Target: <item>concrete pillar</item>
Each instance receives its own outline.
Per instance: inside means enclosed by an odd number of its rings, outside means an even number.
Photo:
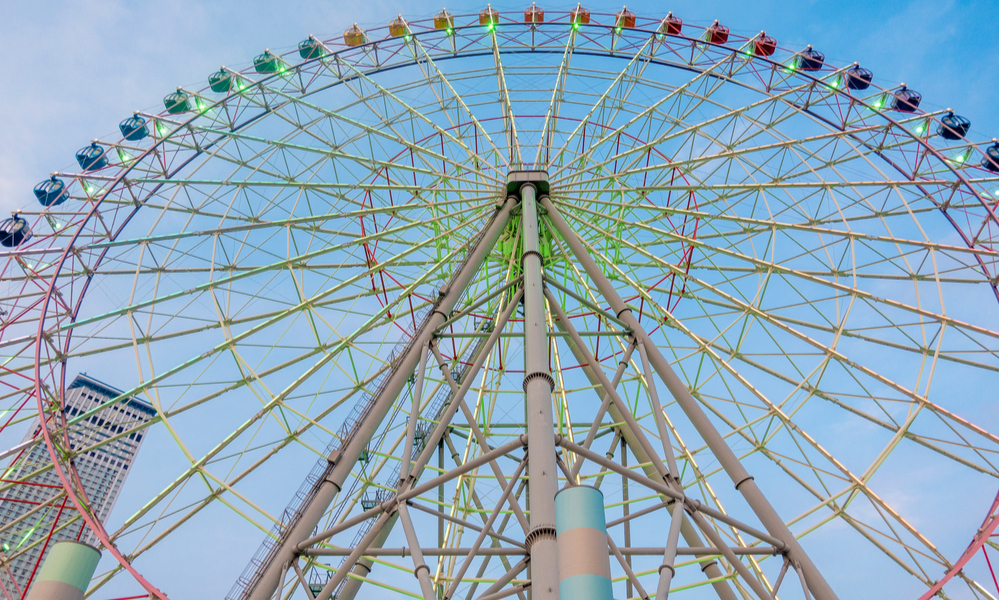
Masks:
[[[60,541],[52,545],[25,600],[82,600],[100,559],[101,555],[97,549],[87,544],[73,541]]]
[[[603,493],[595,487],[577,486],[562,489],[555,497],[557,540],[559,559],[559,600],[612,600],[612,585]]]

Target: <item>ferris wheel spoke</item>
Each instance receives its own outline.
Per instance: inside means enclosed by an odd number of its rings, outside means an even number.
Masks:
[[[271,90],[284,100],[325,116],[334,121],[339,122],[356,130],[367,134],[372,141],[377,139],[395,143],[412,151],[431,161],[449,164],[460,172],[468,167],[458,163],[444,155],[422,146],[401,136],[394,131],[387,131],[383,129],[370,126],[349,117],[337,111],[330,111],[312,103],[307,102],[303,99],[283,92]],[[493,177],[485,177],[489,180],[498,181]],[[382,88],[376,84],[376,88]],[[383,123],[388,126],[388,122]]]
[[[807,282],[829,287],[837,291],[863,299],[873,306],[884,305],[909,312],[938,321],[953,327],[986,336],[992,335],[989,331],[976,325],[955,320],[912,305],[886,298],[878,298],[868,292],[831,281],[826,281],[806,275],[799,271],[716,246],[710,247],[693,238],[676,233],[634,223],[630,225],[637,226],[672,240],[693,246],[710,254],[714,253],[730,258],[741,260],[775,273],[801,279]],[[594,217],[599,216],[613,221],[617,219],[576,205],[569,204],[558,198],[553,199],[560,206],[569,209],[571,218],[585,228],[594,228],[593,224],[572,213],[577,212]],[[604,234],[614,237],[610,232],[604,231]]]
[[[260,379],[272,374],[279,370],[293,365],[297,362],[317,355],[343,345],[343,339],[338,339],[337,341],[325,343],[320,349],[310,349],[309,351],[297,358],[281,364],[277,365],[271,370],[261,372],[258,374]],[[232,385],[225,389],[215,392],[209,396],[200,399],[194,400],[188,404],[165,413],[169,415],[192,408],[233,389]],[[385,317],[384,319],[375,323],[374,326],[380,326],[392,322],[393,317]],[[243,322],[249,322],[253,320],[258,320],[263,317],[246,318]],[[219,323],[213,323],[205,327],[218,327]],[[235,384],[237,386],[242,385],[246,382],[246,378],[244,380]],[[360,330],[351,335],[355,337],[361,333]],[[277,315],[284,313],[271,313]]]
[[[808,329],[827,334],[835,334],[839,337],[858,339],[867,343],[885,346],[889,348],[922,355],[926,355],[932,352],[931,348],[922,346],[914,339],[907,336],[912,345],[908,345],[859,333],[864,329],[847,329],[835,327],[833,325],[807,321],[778,313],[774,315],[775,320],[784,323],[788,326]],[[993,371],[997,370],[996,366],[986,363],[981,363],[951,355],[939,355],[939,360],[946,360],[976,368]],[[701,297],[698,301],[703,304],[729,310],[735,313],[743,313],[742,307],[720,299],[714,299],[707,297]],[[984,346],[981,351],[988,352]],[[693,282],[699,280],[692,278]],[[709,284],[703,284],[710,288]]]
[[[311,369],[328,361],[344,348],[345,344],[343,338],[333,342],[326,343],[320,349],[313,349],[299,356],[258,374],[262,378],[293,366],[298,362],[320,355],[319,360]],[[208,396],[190,401],[185,405],[172,408],[163,412],[165,416],[169,417],[203,404],[213,398],[218,397],[227,392],[250,383],[250,378],[245,378],[214,392]],[[156,379],[165,380],[169,374],[161,374],[152,380],[146,381],[143,385],[143,390],[156,384]],[[391,318],[386,318],[382,323],[391,322]],[[355,337],[362,332],[356,331],[351,337]]]
[[[476,156],[474,152],[447,130],[442,129],[424,114],[414,109],[390,92],[380,87],[369,79],[359,75],[358,83],[359,87],[361,82],[368,85],[376,86],[383,95],[389,98],[403,110],[398,114],[390,114],[388,103],[381,103],[381,107],[369,101],[364,102],[369,112],[378,116],[383,126],[394,134],[400,139],[404,139],[403,135],[398,131],[396,125],[400,123],[406,124],[404,117],[409,120],[411,128],[418,120],[429,126],[443,141],[446,137],[449,141],[449,147],[456,144],[465,156],[461,163],[456,159],[450,159],[455,166],[457,170],[467,166]],[[346,84],[359,98],[366,94],[364,89]],[[422,155],[422,160],[427,161],[427,157]],[[415,145],[415,142],[407,142],[411,145]],[[484,175],[481,171],[476,174]],[[442,150],[441,155],[446,156]]]
[[[850,152],[860,152],[858,148],[851,143],[856,136],[867,133],[884,133],[886,129],[886,124],[871,124],[843,130],[837,129],[819,134],[802,138],[784,138],[770,143],[738,148],[745,140],[737,144],[728,144],[718,152],[710,154],[703,154],[682,160],[675,158],[669,163],[672,168],[681,168],[691,170],[704,165],[713,161],[726,160],[747,156],[751,157],[759,153],[793,148],[810,144],[821,143],[825,146],[842,143],[851,144]],[[663,169],[663,164],[655,167],[636,167],[624,173],[632,174]],[[901,125],[917,121],[919,116],[900,120]],[[908,141],[896,142],[895,148],[899,148]]]
[[[802,340],[817,346],[817,348],[825,352],[829,358],[836,360],[846,366],[850,367],[859,372],[870,377],[870,373],[855,362],[851,361],[845,356],[832,348],[826,348],[811,340],[811,339],[789,327],[779,325],[779,328],[798,337]],[[964,421],[945,411],[940,407],[927,403],[923,398],[915,397],[911,393],[910,400],[920,407],[927,406],[933,411],[941,414],[942,417],[946,417],[950,420],[956,420],[960,423]],[[903,388],[888,381],[879,379],[880,383],[887,385],[895,389],[898,394],[902,392]],[[759,313],[759,309],[754,309],[748,305],[744,305],[744,310],[755,310]],[[730,300],[737,304],[743,304],[730,297]],[[988,436],[987,433],[980,430],[977,433]],[[724,293],[716,290],[717,294],[724,295]],[[904,427],[897,433],[900,433],[906,428]],[[775,320],[769,320],[773,325]],[[907,394],[901,394],[905,397]]]
[[[153,548],[156,544],[161,542],[170,534],[216,500],[225,490],[220,486],[196,504],[187,506],[188,512],[166,527],[151,540],[146,541],[145,536],[136,544],[135,549],[130,555],[134,557],[138,557]],[[112,539],[118,539],[146,528],[150,530],[161,520],[172,515],[167,513],[162,513],[155,520],[147,524],[137,524],[137,520],[123,526],[112,535]],[[234,485],[252,472],[275,454],[277,450],[291,442],[290,438],[256,461],[256,463],[228,482],[230,486]],[[107,583],[122,569],[119,565],[94,584],[95,588],[99,588]],[[130,531],[129,527],[134,527]]]
[[[517,131],[517,118],[510,97],[503,65],[495,31],[491,29],[490,36],[494,64],[495,76],[497,80],[497,87],[500,97],[501,116],[504,124],[504,134],[509,153],[508,157],[501,156],[505,161],[505,165],[511,168],[524,168],[520,144]]]
[[[860,374],[894,390],[901,398],[905,398],[919,406],[928,408],[932,411],[959,425],[991,440],[996,439],[993,435],[946,410],[942,407],[930,402],[926,398],[919,395],[849,358],[842,353],[821,344],[786,325],[779,323],[768,314],[745,302],[739,300],[714,287],[706,286],[717,294],[725,298],[730,302],[753,314],[759,319],[777,326],[778,330],[783,331],[816,348],[841,364]],[[609,269],[616,270],[623,275],[617,265],[608,264]],[[656,306],[651,297],[646,300],[654,307]],[[665,317],[669,314],[661,308],[661,312]],[[671,318],[672,322],[679,323],[675,318]],[[663,266],[669,269],[669,264]],[[575,218],[570,214],[570,218]]]
[[[386,237],[390,233],[397,233],[402,230],[420,226],[420,223],[403,225],[393,230],[386,230],[379,234],[371,235],[349,242],[313,251],[276,262],[257,271],[248,271],[225,276],[202,284],[192,290],[181,292],[171,292],[158,297],[144,300],[94,317],[82,319],[62,326],[55,331],[61,332],[80,327],[109,318],[117,317],[142,308],[185,296],[194,292],[203,292],[226,285],[252,275],[269,271],[285,269],[311,259]],[[422,240],[395,257],[375,266],[371,267],[330,289],[323,292],[321,296],[312,298],[313,301],[321,300],[365,277],[374,274],[377,270],[386,268],[397,262],[401,262],[412,254],[424,250],[433,243],[434,239]],[[469,219],[458,226],[442,232],[446,235],[459,231],[473,220],[480,213],[474,213]]]
[[[946,252],[962,255],[966,254],[979,255],[984,251],[964,246],[957,246],[930,241],[880,235],[848,229],[838,229],[818,226],[819,223],[837,223],[828,219],[810,219],[803,222],[773,221],[745,216],[730,215],[723,212],[712,212],[649,204],[637,206],[659,214],[639,221],[651,226],[665,217],[675,215],[699,219],[714,224],[737,226],[749,236],[776,231],[797,231],[824,236],[834,236],[847,238],[853,242],[863,242],[867,244],[880,244],[910,246],[937,252]],[[699,239],[706,240],[725,237],[731,234],[727,231],[720,229],[715,233],[700,231],[698,235]],[[614,206],[614,203],[594,199],[589,201],[596,205]],[[569,197],[576,201],[582,199]],[[871,218],[878,218],[873,214]]]
[[[726,146],[726,152],[692,157],[678,162],[676,155],[674,159],[675,163],[682,164],[708,162],[718,157],[740,156],[748,152],[754,152],[761,148],[767,150],[776,148],[783,149],[793,149],[801,145],[801,143],[788,143],[788,141],[780,141],[776,144],[766,145],[738,151],[730,149],[735,145],[745,143],[746,139],[742,139]],[[805,139],[809,141],[831,137],[836,140],[845,139],[849,142],[850,147],[854,148],[855,152],[847,151],[846,160],[853,160],[868,153],[875,151],[875,146],[871,144],[866,145],[866,151],[857,150],[849,141],[857,137],[856,132],[884,130],[885,126],[871,128],[860,128],[856,130],[837,131],[832,133]],[[746,130],[760,133],[772,131],[773,123],[769,123],[765,126],[755,122],[758,128]],[[783,179],[795,178],[807,174],[815,174],[815,170],[811,169],[800,174],[783,175]],[[651,170],[647,167],[637,168],[637,172],[646,172]],[[828,167],[834,165],[836,161],[830,162],[825,160],[824,165]],[[794,111],[789,110],[783,118],[788,118],[793,115]],[[878,168],[869,161],[869,165],[873,168]],[[799,160],[796,164],[800,162],[806,165],[805,161]],[[919,181],[913,183],[919,186]],[[665,176],[661,171],[661,178]],[[880,143],[879,147],[885,146]]]
[[[474,127],[487,141],[493,152],[493,157],[506,164],[506,158],[496,145],[492,136],[483,126],[449,79],[433,59],[418,37],[414,37],[414,58],[418,60],[418,65],[423,68],[423,61],[428,65],[433,68],[436,79],[446,86],[452,98],[462,109],[472,123]],[[451,118],[447,111],[447,107],[444,99],[438,97],[438,102],[441,108],[441,113],[446,115],[453,128],[456,124]],[[433,80],[429,71],[424,71],[425,80],[430,84]],[[418,47],[424,60],[420,61],[415,51]]]
[[[622,94],[626,81],[630,78],[634,80],[640,77],[650,59],[643,54],[655,38],[650,37],[643,45],[616,75],[603,92],[590,106],[587,113],[579,122],[575,129],[567,135],[562,147],[555,153],[560,156],[567,152],[569,146],[592,121],[593,117],[597,115],[596,123],[598,127],[609,125],[613,122],[618,113],[617,106],[628,101],[629,93],[634,87],[629,87],[626,92]],[[582,161],[590,158],[587,154],[582,154],[578,160]],[[609,107],[609,100],[614,92],[618,93]],[[593,151],[597,144],[592,144],[589,153]],[[574,39],[577,34],[573,33],[570,39]],[[611,114],[604,115],[605,110]],[[567,58],[564,61],[568,68]],[[561,73],[562,78],[566,76]]]
[[[328,121],[330,125],[338,121],[326,112],[318,112],[316,117],[312,121],[308,121],[301,125],[297,125],[303,121],[295,117],[302,112],[300,111],[291,116],[283,117],[292,125],[301,129],[303,134],[313,137],[322,144],[332,149],[362,144],[369,140],[370,133],[363,129],[359,129],[351,135],[338,141],[331,128],[330,132],[323,131],[323,136],[314,127],[309,126],[320,122],[320,120]],[[339,112],[343,113],[350,112],[379,99],[385,95],[381,89],[377,89],[371,93],[362,95],[354,100],[345,103]],[[402,85],[398,89],[408,91],[421,87],[417,81]],[[291,97],[286,100],[289,106],[296,108],[297,97]],[[267,108],[267,102],[260,104],[261,108]],[[326,132],[332,134],[325,137]],[[342,79],[338,74],[337,79]]]
[[[566,40],[562,57],[555,79],[552,95],[548,106],[539,137],[539,143],[534,162],[535,165],[551,168],[552,164],[552,139],[556,125],[554,119],[558,119],[564,96],[577,33],[576,30],[572,30]]]
[[[341,212],[335,211],[264,221],[254,217],[209,211],[204,208],[179,206],[175,203],[161,204],[150,202],[145,206],[166,213],[177,213],[215,220],[217,224],[207,228],[206,232],[215,229],[224,232],[231,232],[274,227],[296,227],[308,232],[317,223],[340,220],[348,221],[375,216],[414,212],[418,217],[432,207],[430,202],[416,202],[403,205],[368,206],[362,207],[360,202],[351,201],[355,209]],[[86,243],[84,247],[89,250],[136,244],[144,239],[167,240],[208,235],[201,231],[146,236],[146,238],[109,239],[102,239]],[[454,200],[434,200],[433,206],[449,208],[471,205],[460,211],[480,209],[489,202],[495,202],[496,194],[491,192],[483,195],[468,195],[463,198]],[[274,185],[267,183],[267,187],[288,187],[324,193],[327,186],[307,182],[294,185]],[[371,186],[377,189],[397,189],[403,192],[416,190],[411,186]],[[467,192],[470,190],[427,188],[427,192]],[[239,190],[239,182],[226,184],[223,180],[217,189],[230,185]],[[220,225],[227,221],[236,221],[238,225]],[[63,252],[65,249],[53,249],[52,252]]]
[[[278,180],[283,179],[282,173],[264,168],[267,154],[275,154],[279,149],[269,145],[265,145],[253,152],[248,156],[242,156],[241,149],[252,150],[248,138],[239,138],[214,131],[214,129],[186,129],[193,138],[196,132],[202,139],[189,139],[185,136],[171,137],[163,141],[164,146],[169,146],[171,151],[179,155],[183,152],[191,154],[191,160],[200,159],[200,163],[191,168],[195,173],[204,165],[215,159],[229,163],[237,172],[248,168],[250,161],[257,159],[263,159],[261,164],[251,168],[252,172],[262,174]],[[136,169],[154,176],[154,181],[144,181],[142,177],[133,179],[132,183],[151,183],[155,185],[166,182],[156,180],[157,178],[174,181],[177,172],[158,168]],[[87,174],[87,181],[101,181],[101,176]],[[118,176],[103,176],[107,180],[114,181]]]
[[[669,123],[666,130],[643,143],[617,152],[609,147],[605,149],[610,153],[601,161],[590,160],[597,149],[602,148],[612,140],[625,131],[641,117],[648,118],[664,104],[673,99],[674,93],[668,95],[648,108],[624,125],[608,132],[592,144],[590,150],[580,156],[581,160],[591,161],[595,168],[605,169],[617,160],[631,160],[628,168],[638,163],[646,152],[654,148],[679,139],[698,137],[705,137],[710,143],[714,143],[714,136],[703,132],[715,126],[725,129],[725,124],[741,118],[753,121],[752,117],[747,116],[750,112],[777,103],[777,98],[806,90],[808,84],[789,89],[773,96],[764,93],[762,99],[742,107],[732,108],[726,107],[712,100],[710,94],[722,87],[721,81],[715,85],[702,94],[696,94],[687,88],[678,88],[677,94],[690,95],[698,101],[694,106],[683,106],[684,113],[664,119]],[[695,124],[687,124],[685,119],[706,102],[726,111]],[[561,178],[555,177],[551,179],[552,184],[563,185],[581,177],[577,174],[571,174]],[[760,129],[765,130],[764,124],[757,123]],[[672,105],[681,109],[679,102]]]
[[[982,280],[951,278],[946,276],[949,271],[940,271],[928,275],[913,273],[913,268],[901,269],[899,274],[876,273],[863,272],[885,264],[892,264],[896,259],[881,253],[877,247],[864,243],[861,247],[872,252],[874,256],[867,262],[854,264],[849,272],[840,265],[831,263],[829,270],[799,269],[806,275],[835,281],[841,278],[860,280],[868,279],[916,281],[931,281],[941,283],[972,283],[979,284]],[[712,271],[731,273],[735,279],[762,272],[760,268],[734,265],[712,262],[711,264],[685,266],[684,269]],[[812,252],[833,249],[835,243],[844,245],[840,242],[831,242],[815,248],[801,246],[798,240],[792,239],[791,243],[799,246],[803,250],[797,258],[810,257]],[[646,247],[662,247],[667,256],[672,254],[670,241],[661,238],[645,242]],[[768,231],[755,231],[747,229],[745,233],[763,237],[763,244],[775,243],[783,239],[776,236],[768,236]],[[631,258],[626,262],[632,268],[659,267],[657,263],[650,261],[640,263]],[[900,259],[910,256],[923,260],[927,259],[925,253],[915,249],[901,255]],[[719,232],[716,237],[727,240],[731,232]],[[958,271],[966,271],[970,265],[956,265],[953,270]],[[671,267],[673,273],[679,276],[683,274],[678,265]],[[713,236],[699,235],[700,239],[704,240]],[[732,248],[743,239],[731,242]],[[901,246],[910,245],[904,241],[897,244]]]
[[[843,480],[851,480],[851,493],[864,493],[880,512],[884,510],[890,512],[897,521],[913,534],[919,536],[915,529],[890,508],[863,482],[867,475],[860,478],[854,475],[833,458],[831,454],[820,446],[792,422],[790,418],[784,415],[780,408],[771,403],[750,384],[735,371],[728,367],[728,363],[717,354],[713,354],[713,359],[718,365],[726,367],[733,375],[742,381],[744,387],[764,402],[768,408],[768,414],[778,416],[782,421],[785,428],[798,434],[820,453],[833,466],[843,472]],[[743,427],[739,427],[718,410],[712,402],[702,402],[721,419],[729,425],[731,431],[740,435],[756,449],[762,443],[750,436]],[[789,474],[794,475],[774,453],[763,450],[764,454],[773,460]],[[809,470],[818,476],[819,472],[799,446],[806,464]],[[681,329],[694,340],[698,339],[691,331],[684,328],[682,324],[678,323]],[[712,342],[705,340],[701,340],[702,347],[707,348]],[[811,490],[822,501],[823,495]],[[825,501],[818,509],[830,501]],[[772,436],[777,434],[776,430]]]
[[[768,174],[769,181],[755,181],[749,177],[743,181],[728,181],[724,184],[711,181],[713,173],[705,177],[687,176],[701,183],[644,183],[630,188],[634,194],[647,193],[651,191],[691,191],[702,195],[715,191],[722,192],[721,197],[726,198],[733,192],[737,193],[754,191],[765,192],[790,192],[798,190],[814,193],[822,191],[849,190],[858,194],[859,200],[864,200],[863,192],[867,190],[870,196],[876,194],[883,190],[900,190],[910,192],[918,192],[923,198],[925,188],[940,187],[951,187],[953,183],[942,180],[918,181],[896,181],[890,180],[854,181],[846,179],[837,180],[793,181],[788,180],[801,179],[802,174],[792,174],[772,173]],[[712,200],[706,197],[703,205],[711,205]],[[798,203],[804,203],[809,197],[798,199]],[[729,166],[721,162],[716,169]],[[643,166],[641,172],[652,172]],[[828,167],[833,168],[833,164],[825,164],[824,168]],[[815,171],[810,171],[809,176],[815,176]],[[671,163],[669,168],[676,168]],[[659,165],[660,170],[665,166]]]
[[[238,189],[247,187],[256,188],[286,188],[299,190],[303,189],[320,191],[331,190],[350,190],[355,191],[359,189],[377,191],[422,192],[435,192],[482,193],[487,192],[489,188],[444,188],[433,185],[417,185],[401,183],[372,183],[368,184],[350,183],[297,181],[291,182],[260,180],[205,180],[193,179],[184,182],[179,188],[193,186],[211,186],[218,189],[230,187]],[[160,185],[176,185],[175,181],[169,179],[155,178],[140,178],[133,181],[137,183],[148,183]],[[402,205],[396,210],[406,210],[406,206]],[[466,183],[461,178],[457,178],[457,183]],[[182,209],[190,213],[191,209]],[[394,209],[383,209],[390,212]],[[120,204],[132,204],[121,202]]]
[[[432,169],[412,166],[404,162],[380,160],[373,157],[350,153],[344,150],[358,140],[349,140],[338,145],[315,134],[315,127],[321,122],[329,119],[324,116],[317,117],[311,122],[299,123],[277,111],[276,114],[295,129],[282,136],[290,140],[300,135],[306,135],[325,146],[321,147],[311,146],[282,139],[276,140],[253,135],[239,131],[222,131],[202,126],[194,125],[190,127],[201,130],[208,134],[216,134],[244,143],[259,144],[262,149],[250,157],[231,157],[235,164],[241,166],[255,158],[259,158],[264,151],[283,150],[295,151],[307,155],[314,155],[318,158],[342,160],[368,169],[368,175],[373,176],[385,169],[393,169],[429,177],[438,176]],[[212,152],[219,152],[214,147]]]
[[[984,457],[982,465],[972,462],[967,459],[957,455],[942,447],[938,440],[928,439],[905,428],[897,423],[884,421],[845,402],[836,396],[822,390],[815,384],[809,383],[806,379],[794,378],[754,360],[751,354],[740,352],[736,357],[752,368],[803,390],[810,394],[835,404],[841,408],[897,434],[905,437],[968,467],[984,473],[993,473],[992,463]],[[716,341],[703,338],[685,329],[696,343],[701,347],[710,348],[716,357],[731,354],[731,349]],[[961,448],[976,449],[974,445],[963,440]],[[954,431],[957,437],[961,438],[958,431]],[[720,365],[724,360],[717,358]],[[871,394],[870,398],[878,400]],[[943,414],[938,417],[944,419]]]
[[[262,419],[270,411],[262,411],[243,424],[202,457],[197,463],[192,465],[145,506],[126,520],[117,532],[123,534],[128,528],[133,527],[160,502],[166,499],[191,477],[198,473],[200,465],[206,464],[224,450],[253,425]],[[295,441],[311,427],[311,423],[306,423],[292,436],[280,438],[269,451],[231,480],[229,486],[234,485],[252,473],[274,455]],[[343,404],[377,377],[381,370],[366,380],[356,385],[314,418],[316,422]],[[183,519],[187,520],[215,499],[216,494],[210,494]],[[281,400],[273,400],[270,405],[277,406]],[[180,526],[177,522],[173,527]],[[152,542],[146,548],[152,547]],[[161,538],[168,533],[164,532]]]
[[[375,161],[351,155],[339,150],[333,150],[332,144],[329,150],[312,149],[321,154],[326,159],[346,158],[371,169],[366,177],[377,177],[378,172],[385,172],[388,179],[387,171],[389,167],[402,169],[404,172],[411,171],[415,174],[420,173],[432,173],[427,169],[408,168],[404,163],[391,163],[383,161]],[[276,181],[268,182],[272,185],[286,186],[292,188],[302,189],[299,174],[290,177],[290,181],[284,182],[286,178],[279,175],[274,175]],[[264,148],[258,152],[257,156],[265,150],[273,150],[273,146],[285,149],[303,150],[295,145],[271,143],[244,135],[239,138],[244,141],[249,140],[259,141],[265,144]],[[238,170],[246,164],[247,160],[242,157],[234,157],[233,160]],[[301,129],[304,127],[292,121],[293,126]],[[242,182],[235,185],[246,186],[247,182]],[[167,183],[154,180],[148,183]],[[224,132],[228,135],[237,135],[230,132]],[[340,148],[347,147],[343,143]],[[323,164],[321,161],[314,164]],[[458,181],[464,181],[460,177]]]
[[[592,154],[600,147],[618,137],[622,133],[640,123],[639,130],[652,127],[654,115],[662,114],[664,122],[669,123],[667,131],[661,134],[656,141],[647,143],[648,148],[639,148],[640,151],[648,150],[663,142],[677,124],[683,123],[687,116],[694,113],[715,89],[722,86],[722,78],[716,79],[711,76],[722,63],[717,63],[711,67],[700,72],[694,77],[666,93],[663,98],[645,109],[619,128],[607,132],[592,143],[589,151],[579,157],[580,161],[592,162]],[[552,183],[562,184],[579,178],[573,174],[559,178],[558,174],[566,167],[562,167],[550,176]],[[682,107],[681,100],[688,97],[697,100],[696,104]],[[664,113],[659,112],[663,106],[680,111],[677,116],[671,116],[671,111]],[[690,90],[701,89],[695,86],[708,86],[708,92],[696,93]],[[597,165],[603,168],[613,161],[606,161]]]

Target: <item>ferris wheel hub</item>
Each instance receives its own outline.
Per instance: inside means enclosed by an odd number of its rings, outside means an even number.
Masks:
[[[519,195],[520,188],[526,183],[532,183],[537,189],[539,195],[547,195],[549,192],[548,170],[512,170],[508,172],[507,179],[506,191],[508,195]]]

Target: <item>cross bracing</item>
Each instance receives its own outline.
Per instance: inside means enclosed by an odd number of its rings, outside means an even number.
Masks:
[[[844,69],[828,67],[812,76],[745,53],[746,39],[724,47],[695,42],[699,35],[655,36],[653,19],[618,33],[604,21],[572,30],[565,14],[550,13],[550,23],[529,27],[504,20],[493,30],[461,24],[450,36],[413,22],[409,40],[389,37],[356,49],[325,41],[329,55],[306,61],[287,55],[288,71],[268,76],[242,69],[243,86],[224,96],[201,90],[195,113],[149,115],[151,140],[113,142],[109,170],[59,174],[70,183],[70,200],[47,210],[25,210],[36,236],[30,246],[4,252],[4,393],[15,424],[30,421],[32,405],[57,406],[62,377],[109,360],[129,367],[130,393],[146,394],[161,413],[149,426],[161,430],[174,458],[172,478],[150,483],[141,507],[109,533],[137,570],[132,578],[116,569],[98,575],[94,586],[104,591],[145,579],[143,565],[166,563],[182,533],[209,518],[262,537],[288,523],[282,509],[306,472],[288,466],[327,458],[350,409],[392,365],[391,348],[409,339],[501,199],[510,166],[548,167],[552,199],[603,272],[770,499],[780,490],[790,504],[778,512],[806,548],[833,534],[915,588],[929,588],[953,559],[946,537],[925,530],[919,510],[888,493],[909,459],[957,472],[954,488],[968,493],[996,480],[996,429],[956,398],[975,398],[996,377],[996,327],[976,299],[996,286],[996,176],[978,166],[983,147],[933,138],[941,113],[902,114],[872,109],[885,90],[850,93],[838,85]],[[586,352],[612,377],[627,354],[615,388],[665,466],[667,437],[686,494],[705,505],[713,535],[692,524],[678,534],[676,571],[672,594],[752,595],[782,582],[782,596],[792,594],[797,568],[744,529],[764,532],[726,481],[715,455],[661,388],[662,428],[641,354],[584,268],[542,213],[540,247],[546,284],[588,350],[582,354],[548,300],[543,305],[551,348],[553,431],[574,445],[586,441],[604,395]],[[497,501],[524,455],[513,451],[447,481],[387,516],[393,532],[343,580],[420,596],[429,581],[413,578],[415,548],[421,548],[432,592],[474,597],[531,589],[523,558],[527,484],[514,484],[506,505]],[[612,533],[609,552],[616,585],[627,595],[656,594],[665,540],[639,542],[643,523],[672,523],[651,457],[612,402],[594,432],[597,456],[587,458],[562,445],[559,482],[601,483]],[[518,436],[523,424],[523,311],[516,309],[468,391],[420,481],[445,475]],[[518,215],[504,231],[424,362],[424,405],[459,384],[521,277],[522,223]],[[401,393],[374,432],[369,461],[351,466],[342,489],[318,521],[329,530],[358,517],[408,455],[407,427],[414,399]],[[339,548],[364,538],[347,529],[285,569],[291,595],[339,570]],[[482,531],[481,560],[464,560]],[[63,424],[56,416],[50,426],[55,451]],[[438,424],[438,416],[419,411],[416,423]],[[953,157],[972,148],[977,157],[958,164]],[[263,483],[278,477],[284,494]],[[409,520],[417,543],[402,532]]]

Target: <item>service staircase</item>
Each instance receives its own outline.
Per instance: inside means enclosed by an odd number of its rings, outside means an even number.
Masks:
[[[426,441],[449,404],[453,396],[453,391],[450,386],[444,384],[422,413],[429,419],[418,425],[411,454],[411,461],[415,461],[425,446]],[[398,488],[401,463],[396,463],[391,473],[384,481],[384,486],[373,493],[366,493],[361,501],[363,510],[368,510],[395,497],[395,489]],[[473,361],[488,340],[486,337],[479,337],[476,342],[469,347],[451,373],[457,384],[461,385],[472,366]],[[313,569],[308,584],[314,594],[321,590],[334,571]],[[373,517],[361,524],[350,546],[355,547],[370,530],[377,518]],[[345,578],[335,590],[332,597],[337,599],[350,578]],[[483,333],[491,331],[490,323],[486,323]]]

